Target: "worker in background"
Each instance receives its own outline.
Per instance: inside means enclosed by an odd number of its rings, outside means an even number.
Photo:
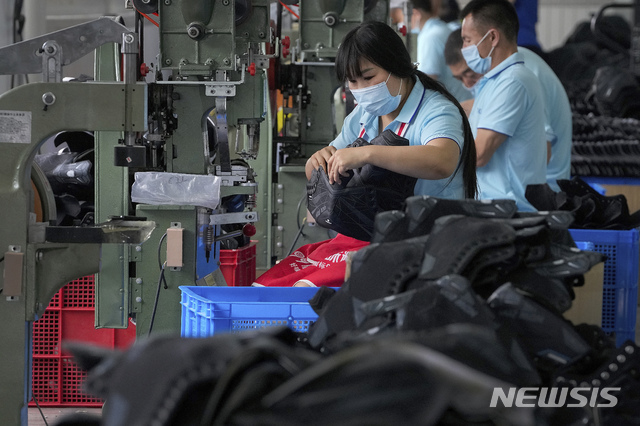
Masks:
[[[547,182],[554,191],[561,192],[556,180],[570,178],[572,133],[572,115],[570,103],[564,87],[558,77],[547,63],[535,53],[525,47],[518,47],[518,51],[524,56],[524,65],[536,75],[542,88],[545,108],[545,128],[548,151]],[[483,76],[470,69],[463,57],[461,51],[463,43],[460,31],[452,31],[445,45],[445,60],[455,78],[461,81],[463,85],[475,98],[476,84]],[[473,99],[462,104],[466,111],[470,112],[473,105]]]
[[[460,29],[460,17],[459,19],[460,9],[457,0],[441,0],[441,6],[439,16],[442,21],[446,23],[452,31]]]
[[[464,88],[460,82],[453,77],[450,70],[446,64],[444,57],[444,47],[446,40],[452,29],[443,21],[439,18],[440,8],[440,0],[411,0],[414,10],[420,17],[418,23],[420,31],[417,37],[417,55],[418,69],[426,74],[430,77],[441,82],[454,97],[460,102],[464,101],[470,98],[470,94]]]
[[[546,55],[543,51],[537,39],[536,25],[538,20],[538,0],[509,0],[514,6],[519,20],[518,45],[530,49],[542,58],[546,60]]]
[[[463,42],[462,54],[470,70],[484,75],[476,84],[476,96],[469,118],[476,142],[478,181],[481,199],[496,199],[503,198],[514,199],[520,211],[536,211],[525,197],[526,186],[533,184],[542,184],[546,182],[547,149],[545,130],[544,101],[539,81],[530,69],[525,67],[523,55],[517,49],[518,19],[513,5],[506,0],[473,0],[462,9],[461,35]]]
[[[390,0],[389,7],[390,5],[390,20],[393,27],[396,28],[401,24],[405,24],[404,11],[404,4],[407,1],[399,0]]]

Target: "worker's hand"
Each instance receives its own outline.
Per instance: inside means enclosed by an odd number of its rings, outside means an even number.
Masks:
[[[334,182],[341,183],[341,176],[346,177],[350,176],[349,171],[355,169],[362,167],[366,164],[366,151],[372,147],[370,146],[362,146],[342,149],[335,152],[327,162],[328,167],[327,172],[330,184],[333,184]]]
[[[326,172],[328,168],[327,163],[332,156],[337,150],[334,146],[327,146],[314,153],[307,161],[305,168],[307,179],[310,179],[312,171],[321,167],[322,167]]]

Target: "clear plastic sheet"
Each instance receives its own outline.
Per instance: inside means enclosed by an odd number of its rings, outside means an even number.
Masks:
[[[192,205],[205,207],[213,209],[217,208],[220,200],[220,178],[212,175],[202,175],[156,172],[136,172],[131,197],[133,202],[155,205]]]

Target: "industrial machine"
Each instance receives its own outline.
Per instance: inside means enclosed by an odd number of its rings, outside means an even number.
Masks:
[[[126,328],[131,320],[136,322],[138,337],[158,332],[180,332],[180,285],[225,285],[218,264],[220,242],[239,236],[250,237],[257,228],[258,267],[267,268],[298,245],[327,238],[326,230],[304,225],[304,165],[309,155],[332,140],[342,124],[335,117],[335,98],[340,103],[341,88],[332,66],[340,39],[362,20],[388,20],[388,2],[380,0],[299,1],[299,19],[289,28],[283,28],[281,17],[289,2],[276,2],[277,18],[272,21],[270,0],[133,0],[127,5],[137,11],[134,31],[116,18],[106,17],[0,49],[0,74],[42,73],[42,82],[25,84],[0,95],[0,203],[4,225],[0,229],[1,260],[0,311],[2,350],[0,354],[0,417],[6,425],[27,424],[27,403],[30,399],[32,322],[41,317],[53,294],[69,281],[96,272],[96,327]],[[67,225],[59,223],[54,193],[40,166],[34,161],[45,141],[63,132],[89,132],[93,139],[94,210]],[[210,179],[193,194],[212,202],[135,202],[131,190],[143,176],[160,181],[162,188],[201,177]],[[142,48],[143,26],[138,24],[141,15],[157,20],[160,44],[151,71]],[[95,55],[94,78],[87,81],[63,81],[62,67],[93,51]],[[279,92],[284,100],[281,127],[271,117],[271,101]]]
[[[312,221],[306,223],[306,197],[304,165],[309,156],[332,141],[340,130],[347,106],[342,82],[337,81],[333,63],[340,41],[352,28],[365,21],[387,21],[389,14],[389,2],[380,0],[357,0],[353,1],[315,1],[300,2],[299,30],[291,34],[291,56],[278,64],[276,87],[280,88],[283,99],[283,122],[281,131],[274,127],[273,143],[275,148],[273,170],[275,174],[272,198],[275,202],[273,209],[274,221],[271,234],[271,261],[287,256],[294,248],[303,244],[324,240],[330,236],[325,228],[314,227]],[[287,29],[282,28],[282,34],[286,34]]]

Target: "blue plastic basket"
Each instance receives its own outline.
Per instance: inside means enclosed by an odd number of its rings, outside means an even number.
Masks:
[[[181,333],[182,337],[207,337],[217,333],[226,332],[240,332],[246,330],[285,325],[297,332],[304,332],[308,330],[309,325],[317,319],[317,315],[310,306],[308,302],[317,292],[318,288],[302,287],[218,287],[196,286],[180,286],[182,310]]]
[[[607,259],[604,264],[602,320],[602,329],[609,334],[615,334],[618,347],[627,340],[635,341],[635,329],[638,304],[639,231],[635,229],[622,231],[608,230],[571,229],[570,233],[578,246],[582,243],[593,243],[592,250],[606,255]]]

